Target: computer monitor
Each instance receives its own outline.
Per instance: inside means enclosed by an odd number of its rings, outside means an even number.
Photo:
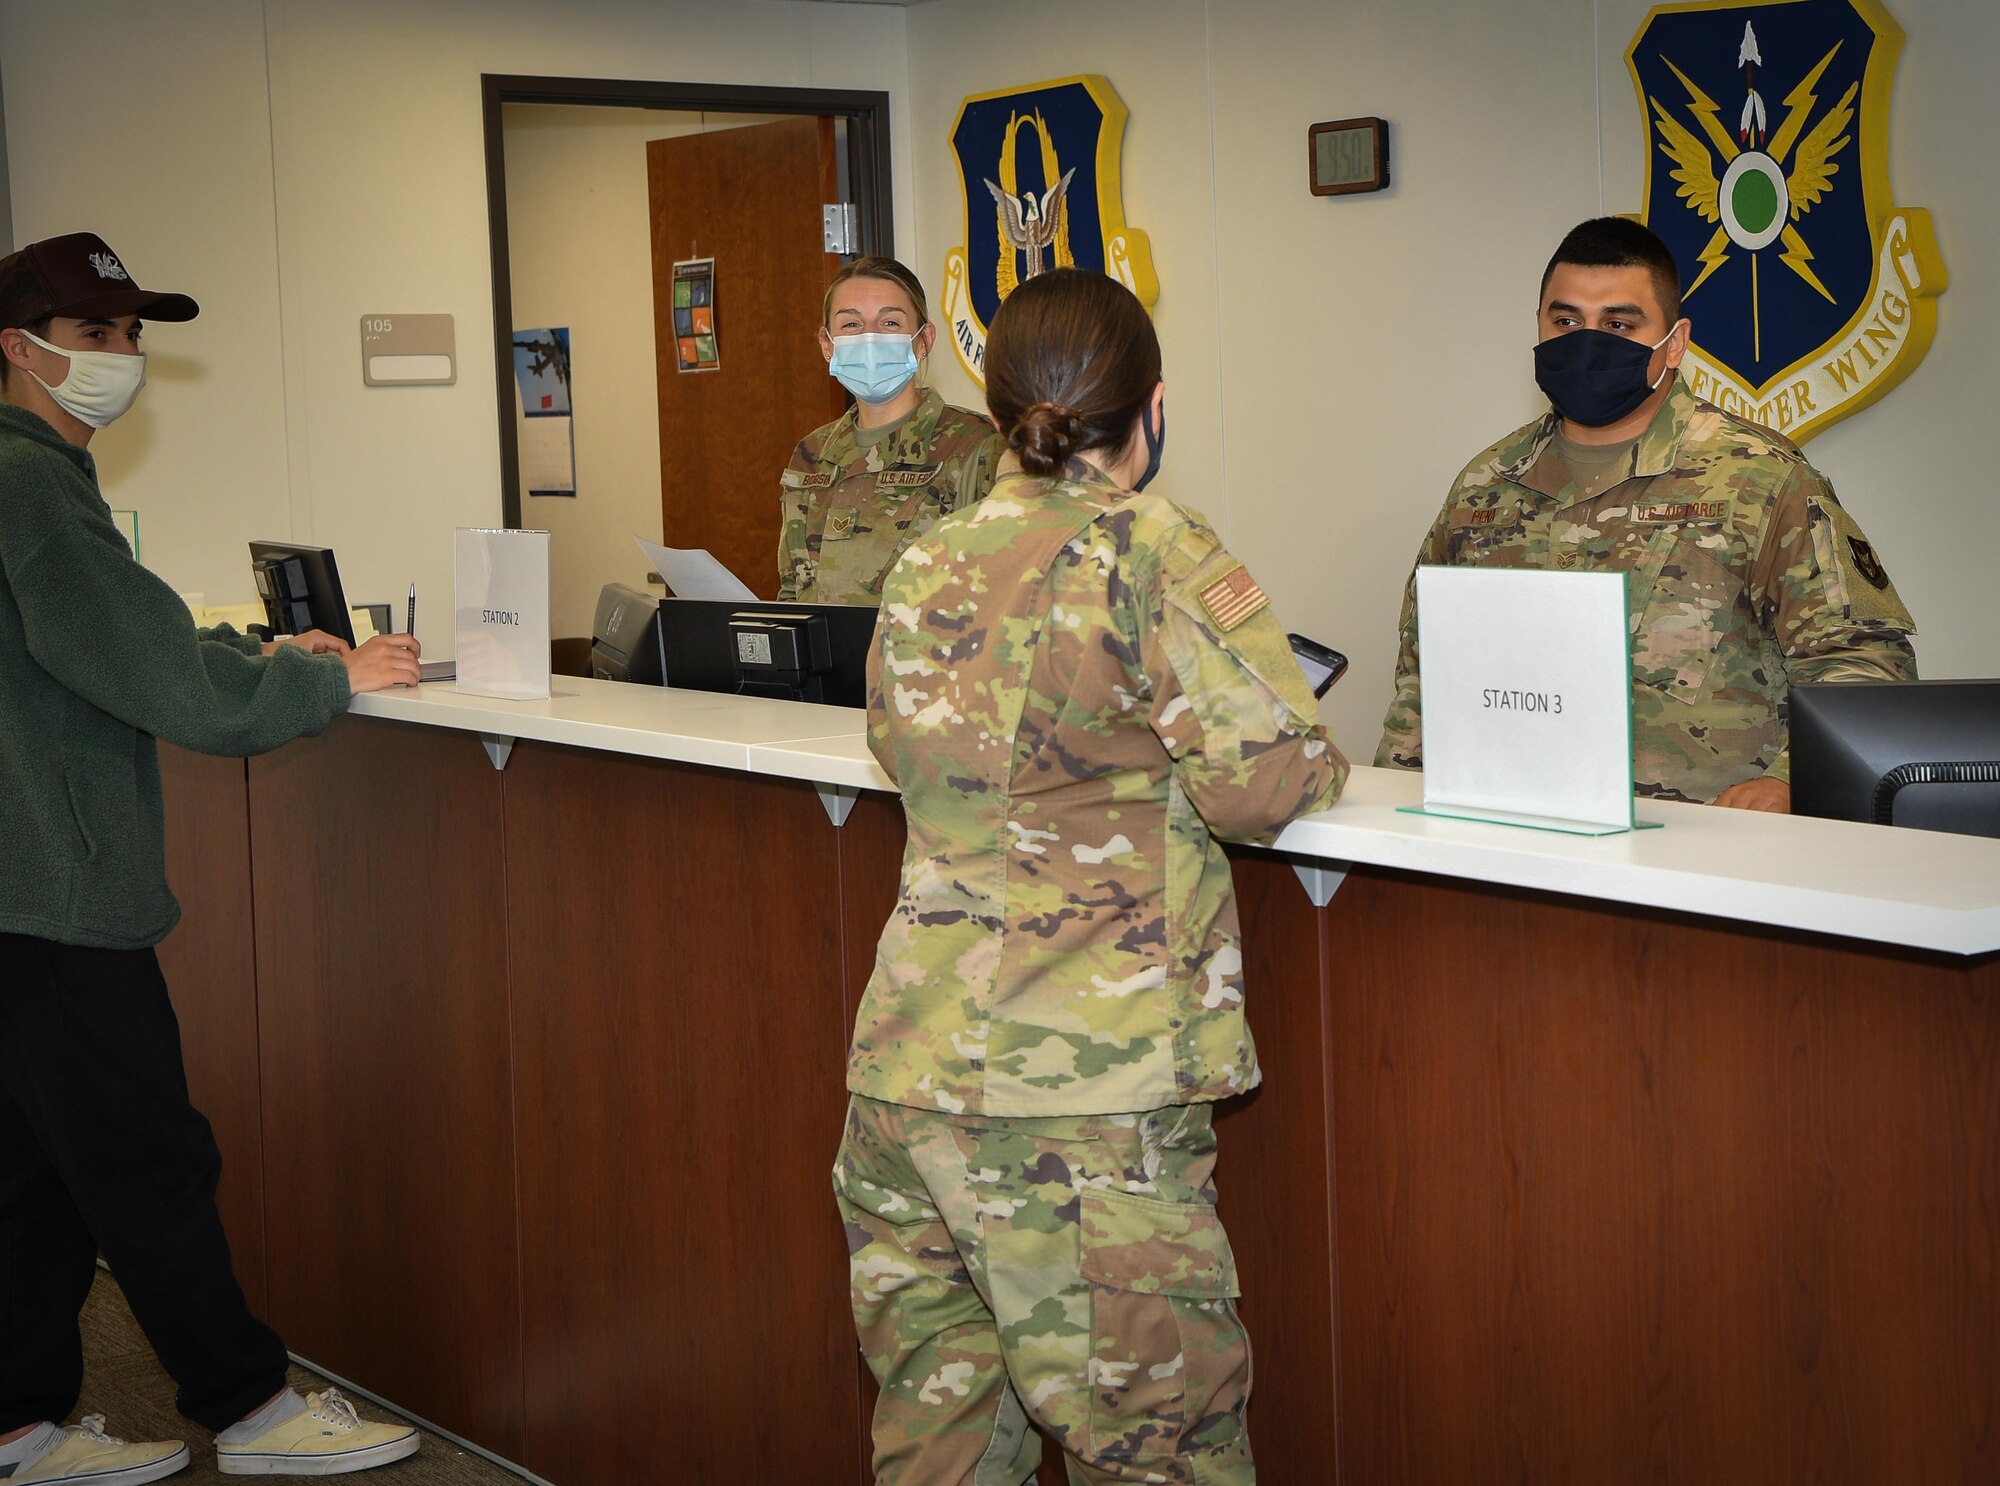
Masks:
[[[1795,685],[1790,692],[1790,738],[1794,813],[2000,838],[2000,680],[1949,680],[1920,682],[1850,682]]]
[[[254,577],[273,635],[301,634],[316,628],[353,646],[355,633],[331,548],[253,540],[248,546]]]
[[[600,679],[656,686],[664,685],[664,661],[658,616],[658,599],[622,584],[607,584],[601,592],[594,619],[591,652],[592,675]]]
[[[864,705],[872,669],[872,641],[878,610],[872,606],[741,600],[666,599],[659,606],[666,681],[669,687],[770,696],[856,707]]]

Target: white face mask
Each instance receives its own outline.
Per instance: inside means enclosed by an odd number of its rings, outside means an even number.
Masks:
[[[56,347],[23,329],[20,333],[37,346],[68,359],[69,369],[62,382],[52,386],[28,371],[60,407],[94,430],[104,428],[130,409],[145,381],[146,355],[72,350]]]

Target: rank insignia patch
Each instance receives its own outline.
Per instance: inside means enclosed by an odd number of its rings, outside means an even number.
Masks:
[[[966,97],[949,136],[962,187],[966,244],[946,254],[943,302],[948,333],[962,365],[982,385],[986,331],[1001,302],[1021,281],[1062,265],[1093,269],[1117,278],[1149,308],[1158,295],[1147,234],[1125,224],[1118,169],[1127,110],[1105,77],[1088,74]]]
[[[1240,566],[1201,590],[1200,597],[1205,608],[1221,630],[1228,633],[1268,605],[1268,597],[1245,567]]]
[[[1669,245],[1680,268],[1693,339],[1681,372],[1697,396],[1800,441],[1881,397],[1920,363],[1935,333],[1936,299],[1948,283],[1928,211],[1895,206],[1887,167],[1890,88],[1904,34],[1879,0],[1699,0],[1652,9],[1626,54],[1647,136],[1645,201],[1639,217]]]
[[[1877,590],[1886,590],[1889,582],[1886,572],[1869,543],[1860,537],[1851,534],[1846,538],[1857,572]]]

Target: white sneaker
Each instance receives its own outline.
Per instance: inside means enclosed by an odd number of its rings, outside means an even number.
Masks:
[[[7,1486],[50,1486],[54,1483],[87,1483],[91,1486],[133,1486],[162,1479],[187,1467],[190,1455],[184,1443],[172,1441],[130,1444],[104,1433],[105,1417],[96,1414],[85,1417],[78,1426],[61,1430],[62,1440],[23,1470],[3,1478]]]
[[[216,1443],[217,1468],[222,1474],[329,1475],[358,1471],[397,1461],[416,1453],[420,1441],[414,1426],[363,1421],[335,1388],[325,1392],[307,1395],[305,1410],[249,1441],[233,1445]]]

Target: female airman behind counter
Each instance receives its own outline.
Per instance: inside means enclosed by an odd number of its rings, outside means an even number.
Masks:
[[[782,477],[778,599],[812,602],[876,605],[884,578],[906,546],[940,516],[979,500],[991,484],[1002,445],[986,417],[945,404],[939,393],[919,384],[919,373],[937,337],[920,281],[907,267],[888,257],[861,257],[842,268],[826,291],[819,341],[831,374],[857,398],[853,409],[802,439]]]
[[[901,790],[909,831],[898,900],[882,933],[849,1055],[850,1112],[834,1178],[849,1237],[851,1298],[862,1349],[882,1389],[872,1425],[879,1486],[1027,1481],[1042,1450],[1031,1420],[1063,1446],[1071,1482],[1249,1486],[1249,1342],[1235,1311],[1236,1269],[1215,1208],[1213,1102],[1249,1091],[1260,1078],[1244,1010],[1244,956],[1223,840],[1267,841],[1295,817],[1332,803],[1348,774],[1262,589],[1199,515],[1145,488],[1165,442],[1159,343],[1138,299],[1107,275],[1063,268],[1025,281],[995,315],[986,352],[987,400],[1010,449],[992,494],[916,539],[888,577],[879,618],[868,740]]]

